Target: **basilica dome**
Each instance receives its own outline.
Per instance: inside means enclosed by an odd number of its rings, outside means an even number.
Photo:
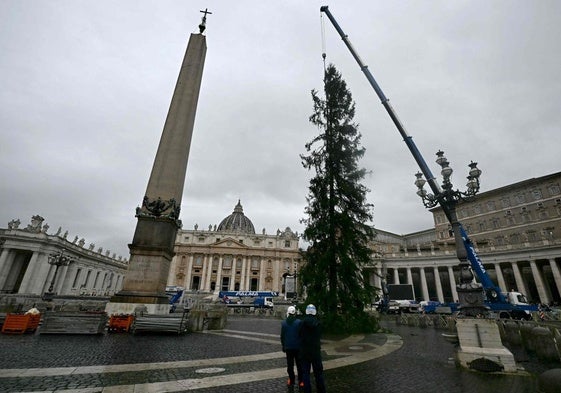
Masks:
[[[249,218],[244,215],[242,206],[239,200],[234,209],[233,213],[228,216],[222,220],[217,229],[217,231],[241,232],[251,234],[255,234],[254,226],[252,222]]]

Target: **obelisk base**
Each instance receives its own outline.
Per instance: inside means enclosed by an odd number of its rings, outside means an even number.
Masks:
[[[166,296],[155,295],[151,296],[145,293],[140,293],[136,294],[132,293],[120,292],[111,298],[110,302],[107,303],[105,310],[108,315],[131,314],[142,312],[150,314],[161,315],[169,314],[170,311],[169,298]]]

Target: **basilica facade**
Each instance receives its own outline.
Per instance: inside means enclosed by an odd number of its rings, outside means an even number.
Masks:
[[[237,202],[233,212],[222,220],[220,224],[203,228],[196,226],[192,229],[178,231],[175,247],[175,255],[172,261],[167,285],[183,287],[189,292],[207,292],[216,295],[220,291],[271,291],[284,293],[284,276],[297,274],[301,260],[299,245],[299,236],[288,227],[273,234],[267,234],[265,229],[257,234],[251,220],[245,215],[240,201]]]

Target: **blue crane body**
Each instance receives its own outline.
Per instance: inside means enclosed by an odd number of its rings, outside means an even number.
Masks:
[[[461,223],[457,223],[459,227],[459,235],[462,239],[472,271],[474,272],[482,286],[486,296],[485,304],[491,310],[496,312],[502,317],[512,317],[518,319],[524,318],[531,319],[530,312],[539,310],[537,305],[531,305],[526,303],[523,295],[516,292],[503,293],[500,288],[493,283],[476,252],[473,245]],[[319,11],[325,13],[337,31],[381,101],[383,105],[413,156],[435,196],[441,194],[441,189],[423,157],[411,137],[406,131],[390,103],[368,68],[362,61],[353,47],[348,38],[330,12],[328,6],[322,6]],[[450,212],[445,205],[440,204],[447,217],[451,222]],[[455,303],[450,305],[454,309],[459,304]]]

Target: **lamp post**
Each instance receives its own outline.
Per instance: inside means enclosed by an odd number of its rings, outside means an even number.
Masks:
[[[454,190],[451,178],[453,171],[443,152],[439,150],[436,154],[437,156],[436,162],[441,167],[442,183],[441,187],[431,183],[431,188],[434,193],[428,193],[424,188],[426,181],[420,171],[416,175],[415,184],[418,188],[417,193],[422,200],[425,207],[430,208],[440,205],[451,225],[455,241],[456,253],[460,263],[459,283],[457,289],[460,305],[460,309],[464,315],[475,316],[486,311],[484,304],[484,296],[482,285],[473,281],[474,276],[467,258],[467,253],[461,232],[461,224],[457,218],[456,207],[459,202],[472,200],[480,188],[479,178],[482,172],[473,161],[468,165],[470,169],[467,178],[466,191]],[[434,182],[434,178],[429,180]]]
[[[72,257],[65,254],[65,249],[61,249],[59,252],[50,254],[48,257],[48,264],[56,266],[55,271],[52,278],[48,291],[43,294],[42,299],[46,301],[52,301],[56,294],[57,293],[53,292],[57,276],[58,271],[60,266],[66,266],[78,258]]]

